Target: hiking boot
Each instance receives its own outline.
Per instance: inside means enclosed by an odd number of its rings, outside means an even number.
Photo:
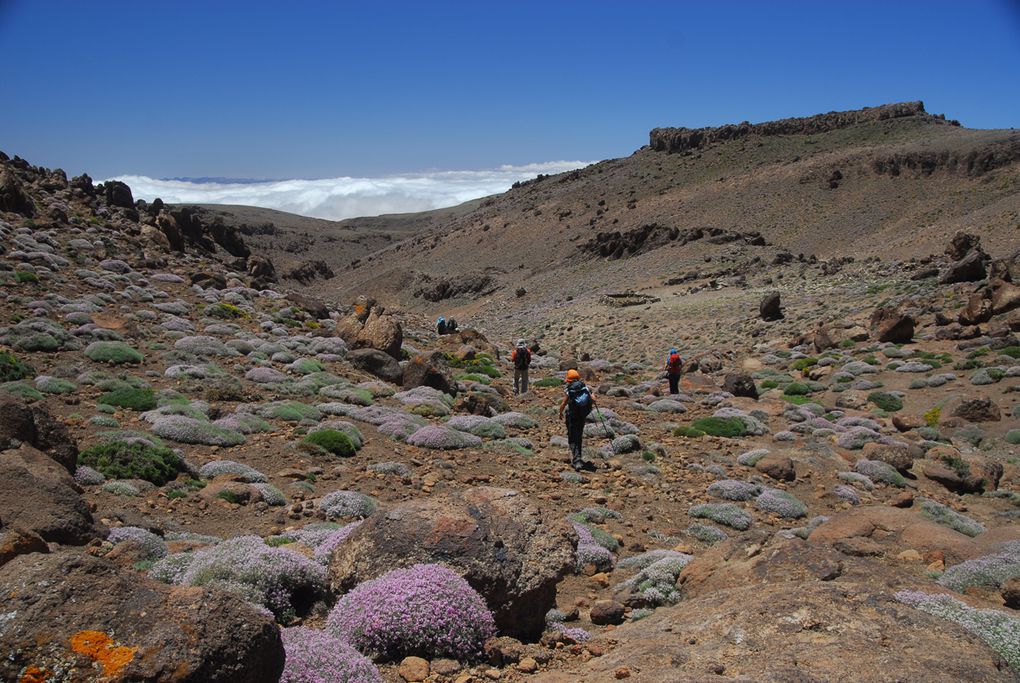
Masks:
[[[598,468],[594,464],[589,461],[579,459],[571,461],[572,466],[575,471],[580,472],[584,471],[587,472],[595,472]]]

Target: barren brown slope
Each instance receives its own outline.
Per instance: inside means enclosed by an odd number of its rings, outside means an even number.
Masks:
[[[1020,203],[1020,131],[970,130],[925,113],[919,102],[894,106],[896,117],[859,116],[854,112],[790,120],[809,123],[797,126],[771,124],[725,127],[708,131],[746,130],[745,135],[702,135],[702,144],[671,153],[646,147],[627,158],[605,161],[578,171],[535,180],[484,201],[474,210],[452,216],[408,241],[391,246],[367,258],[336,283],[342,295],[370,291],[406,305],[435,310],[414,292],[423,272],[457,278],[468,273],[490,276],[492,282],[476,290],[521,286],[532,292],[544,273],[561,273],[598,257],[583,247],[601,233],[617,233],[624,244],[637,241],[642,256],[617,269],[599,269],[608,288],[674,277],[703,255],[700,242],[687,247],[669,238],[651,250],[631,233],[653,224],[668,231],[710,227],[735,232],[759,232],[772,245],[823,258],[842,256],[918,257],[937,252],[957,228],[981,233],[990,252],[1001,255],[1016,238]]]

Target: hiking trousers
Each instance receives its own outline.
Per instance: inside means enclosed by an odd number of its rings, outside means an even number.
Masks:
[[[523,368],[514,368],[514,392],[516,395],[528,392],[529,370],[527,367]]]
[[[568,437],[568,443],[570,447],[572,457],[572,461],[580,460],[582,452],[582,442],[585,423],[585,418],[573,419],[569,411],[566,416],[566,422]]]
[[[669,394],[674,395],[679,394],[679,387],[680,375],[668,374],[669,388]]]

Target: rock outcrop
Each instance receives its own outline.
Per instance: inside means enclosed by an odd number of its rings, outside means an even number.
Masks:
[[[166,586],[107,561],[74,551],[46,555],[36,554],[20,556],[0,569],[0,592],[4,597],[5,618],[0,621],[0,642],[4,643],[5,656],[0,659],[0,679],[14,681],[67,680],[217,682],[276,683],[284,667],[284,654],[279,630],[270,614],[255,609],[231,593],[197,588]]]
[[[506,489],[480,487],[447,496],[435,496],[402,504],[366,519],[333,553],[329,569],[330,582],[335,590],[344,591],[394,568],[421,563],[440,563],[461,574],[482,596],[493,613],[500,633],[521,638],[536,638],[543,630],[545,613],[555,605],[556,584],[573,565],[576,537],[566,524],[545,519],[538,508],[520,493]]]

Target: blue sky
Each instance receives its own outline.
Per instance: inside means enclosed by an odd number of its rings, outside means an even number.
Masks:
[[[269,178],[366,177],[440,169],[486,169],[557,160],[591,160],[628,155],[647,141],[648,129],[662,125],[703,126],[746,120],[757,121],[922,98],[929,110],[980,128],[1020,126],[1020,13],[1014,0],[858,2],[444,2],[264,2],[0,0],[0,50],[5,62],[0,113],[0,149],[35,163],[102,178],[114,175]]]

